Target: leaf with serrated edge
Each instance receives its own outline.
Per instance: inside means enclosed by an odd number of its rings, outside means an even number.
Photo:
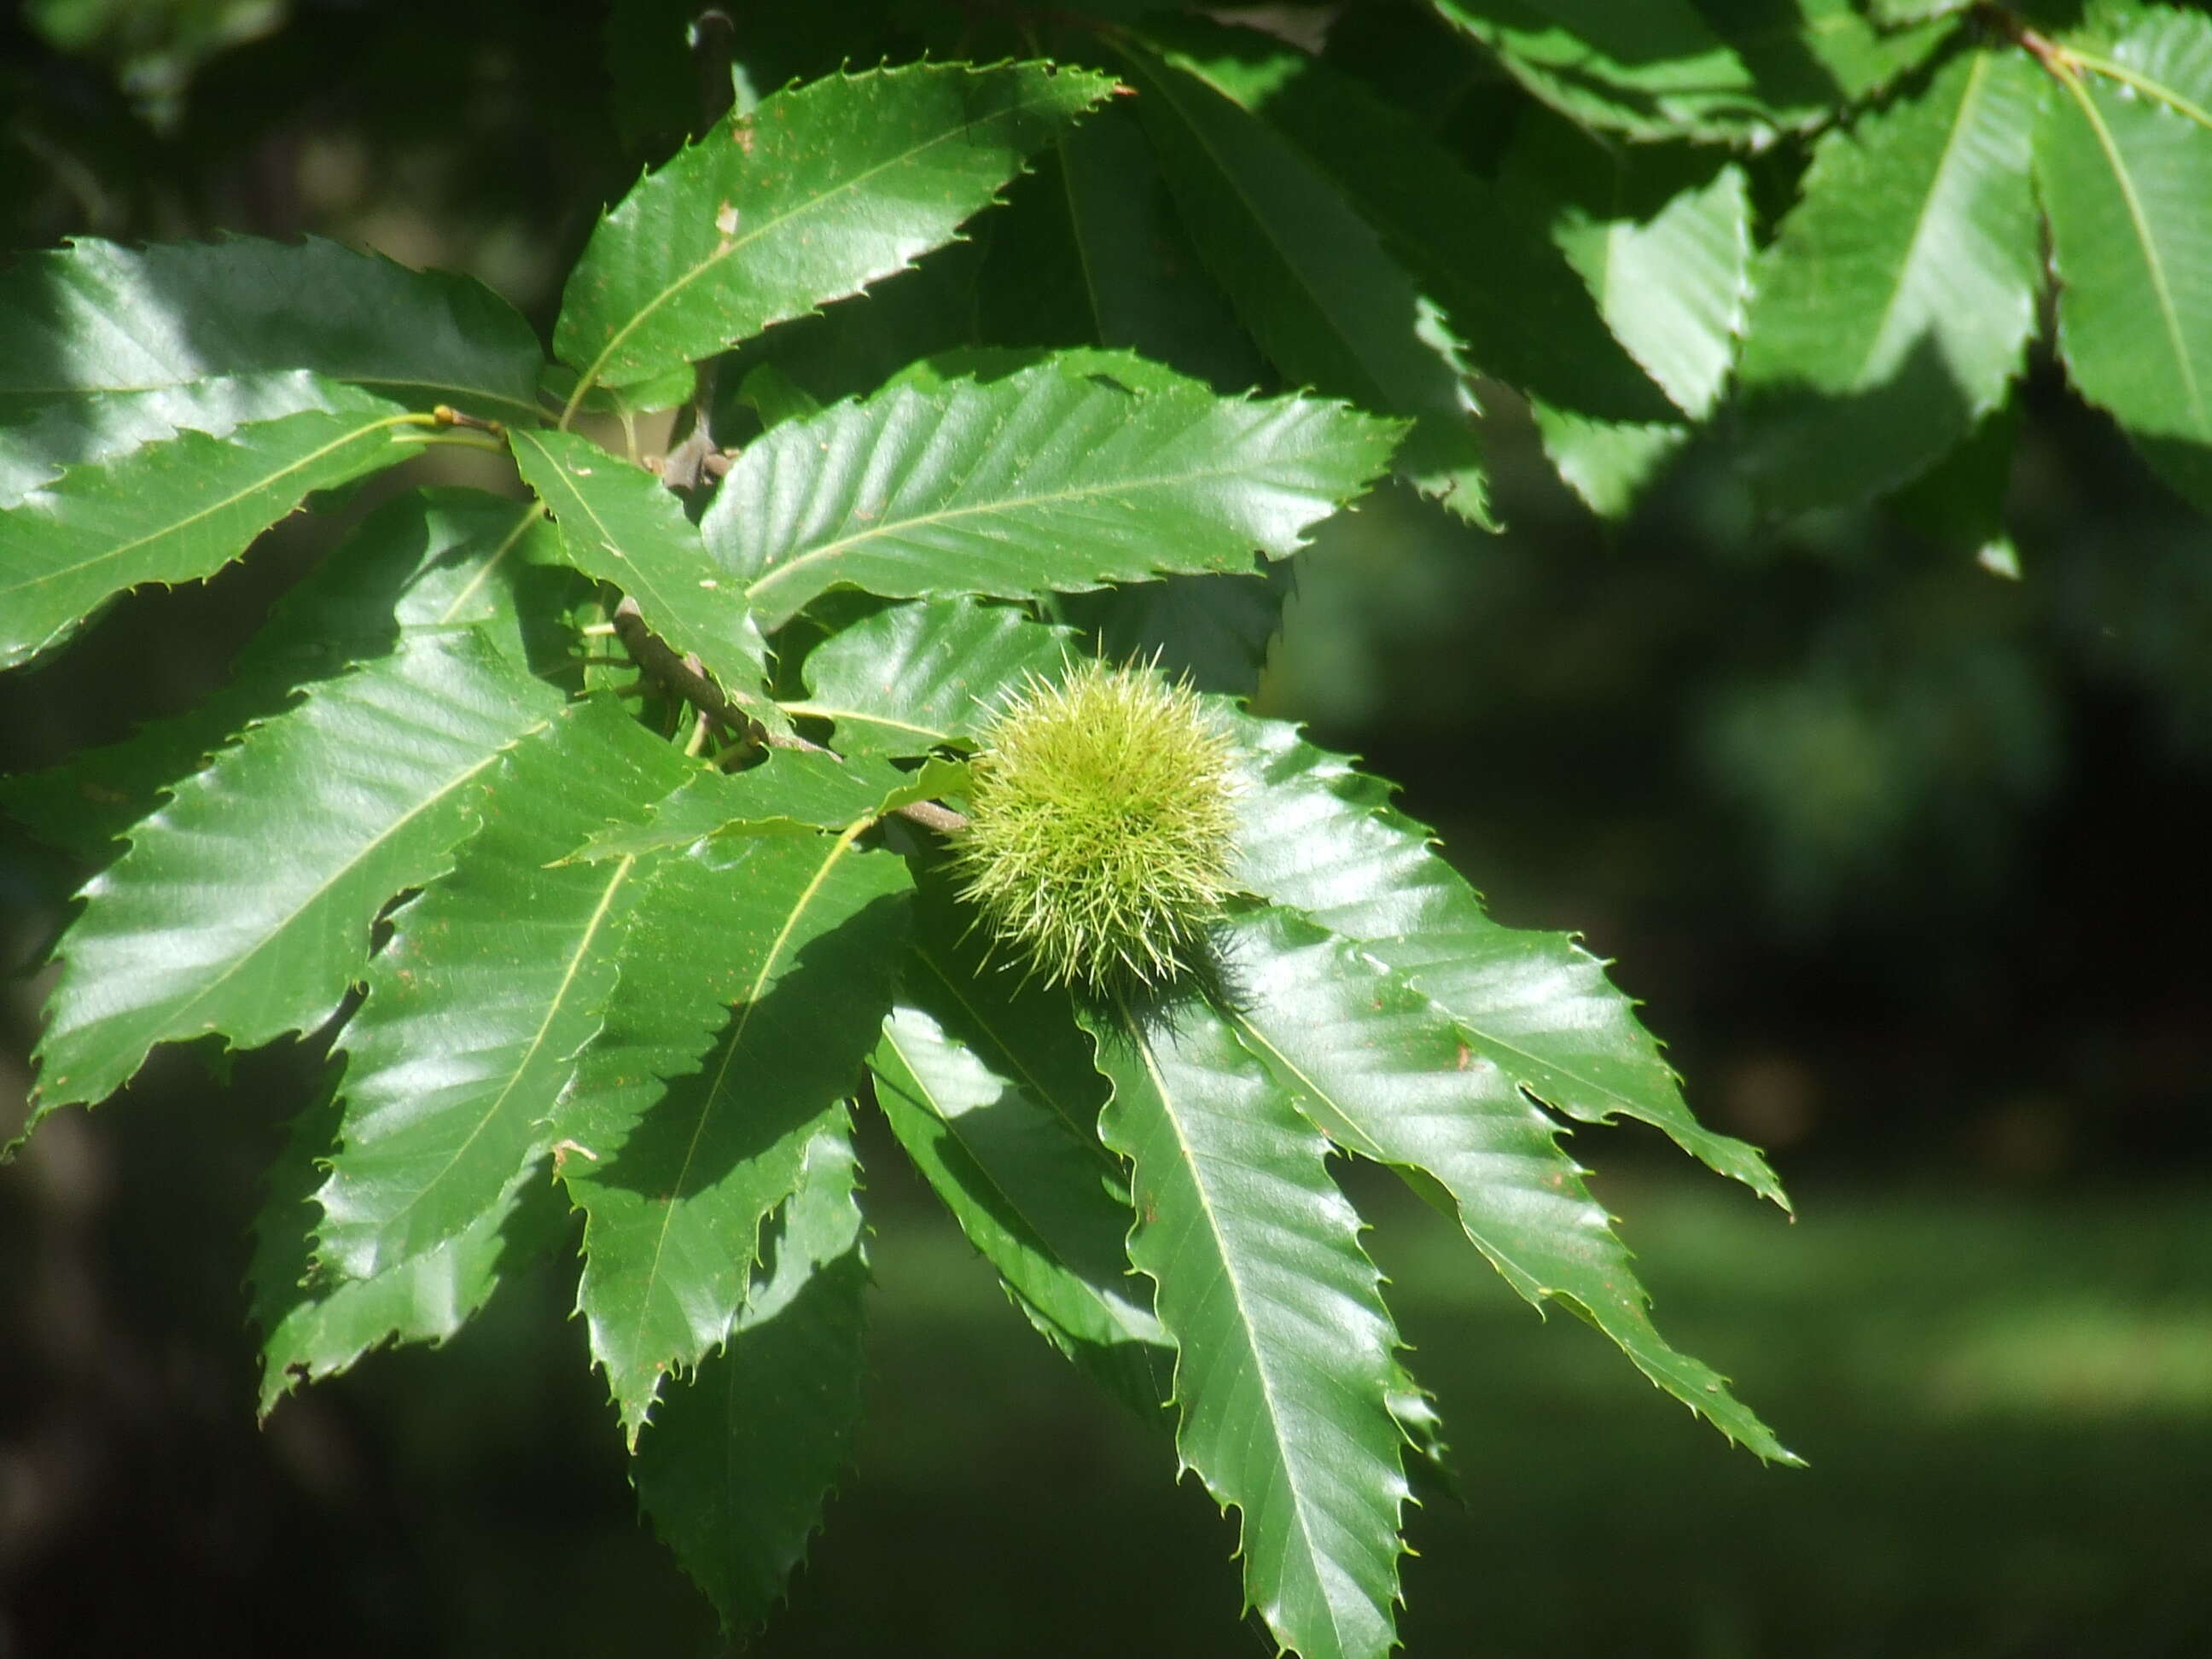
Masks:
[[[1396,433],[1393,424],[1313,398],[1231,399],[1160,370],[1154,386],[1133,391],[1051,360],[993,382],[953,381],[933,392],[895,386],[868,400],[778,424],[749,447],[731,470],[701,524],[710,550],[748,580],[750,597],[765,627],[776,628],[822,592],[841,584],[891,597],[973,595],[1018,599],[1176,572],[1248,569],[1255,550],[1278,559],[1295,551],[1313,524],[1365,489],[1385,468]]]
[[[811,653],[803,669],[811,696],[783,706],[788,714],[831,720],[838,748],[847,754],[917,755],[943,743],[973,739],[988,722],[1004,691],[1034,677],[1055,678],[1079,645],[1073,632],[1040,625],[1018,609],[951,599],[894,605],[844,628]]]
[[[2212,511],[2212,20],[2199,13],[2156,9],[2142,11],[2087,68],[2068,70],[2047,101],[2035,138],[2035,173],[2049,218],[2059,290],[2058,343],[2071,380],[2085,398],[2109,410],[2160,471],[2203,507]]]
[[[74,394],[40,404],[24,419],[0,427],[0,508],[9,507],[75,465],[110,460],[185,429],[221,437],[242,425],[313,410],[335,412],[348,406],[369,407],[345,385],[302,370],[216,378],[142,390]]]
[[[482,802],[483,828],[459,849],[451,873],[398,914],[393,937],[369,965],[367,999],[340,1035],[344,1054],[343,1141],[317,1197],[326,1214],[318,1234],[319,1257],[352,1278],[368,1279],[460,1237],[484,1212],[500,1208],[548,1147],[553,1106],[574,1071],[574,1057],[596,1030],[616,980],[617,954],[642,883],[634,858],[589,867],[552,864],[582,836],[676,786],[694,769],[670,745],[644,731],[609,698],[572,705],[505,755]]]
[[[1750,293],[1752,208],[1747,174],[1703,149],[1605,144],[1560,118],[1523,122],[1501,173],[1498,194],[1518,210],[1541,223],[1595,301],[1607,326],[1680,410],[1698,421],[1709,416],[1730,374]],[[1601,515],[1620,517],[1691,434],[1687,422],[1596,419],[1573,397],[1553,402],[1538,395],[1531,406],[1547,453],[1563,478]]]
[[[903,863],[888,853],[855,849],[856,830],[842,836],[778,836],[713,842],[660,862],[625,943],[617,990],[554,1121],[559,1170],[587,1220],[579,1304],[628,1432],[634,1440],[666,1371],[692,1366],[724,1340],[744,1299],[763,1218],[793,1190],[806,1144],[842,1108],[891,1000],[910,883]]]
[[[152,811],[162,796],[247,726],[278,714],[309,684],[334,678],[360,662],[389,654],[404,634],[474,624],[512,661],[529,660],[531,617],[555,596],[520,585],[526,568],[555,562],[558,538],[543,516],[508,498],[440,486],[406,493],[380,507],[311,574],[287,592],[234,661],[228,683],[185,710],[147,723],[124,740],[81,752],[58,767],[0,780],[0,810],[89,865],[105,863],[112,840]]]
[[[550,1248],[567,1219],[550,1188],[514,1193],[477,1217],[454,1240],[368,1279],[346,1279],[313,1265],[310,1234],[318,1210],[310,1195],[321,1178],[319,1164],[333,1146],[339,1115],[332,1089],[327,1085],[293,1124],[269,1177],[269,1190],[254,1226],[254,1247],[249,1274],[252,1318],[264,1334],[258,1411],[264,1418],[295,1385],[343,1371],[369,1351],[390,1342],[439,1342],[453,1335],[484,1304],[504,1275]]]
[[[1111,80],[1097,74],[1030,63],[987,68],[927,64],[829,77],[775,94],[722,125],[642,179],[597,228],[565,290],[555,349],[590,384],[627,385],[696,360],[891,274],[954,236],[958,224],[991,203],[1033,150],[1112,90]]]
[[[1076,1029],[1068,994],[985,967],[982,940],[968,934],[967,919],[939,882],[925,884],[906,981],[871,1063],[878,1102],[895,1134],[976,1249],[993,1265],[1020,1308],[1053,1343],[1140,1411],[1156,1409],[1169,1390],[1162,1332],[1143,1281],[1131,1275],[1124,1244],[1133,1218],[1120,1170],[1098,1141],[1096,1123],[1106,1094],[1085,1037]]]
[[[33,1122],[62,1104],[100,1100],[129,1079],[153,1044],[219,1033],[241,1048],[317,1025],[335,1009],[367,962],[373,918],[392,896],[445,872],[453,848],[474,830],[479,795],[505,747],[551,720],[560,699],[470,632],[410,640],[395,654],[317,687],[296,706],[253,728],[133,832],[130,851],[84,889],[85,908],[59,944],[60,972],[49,1002]]]
[[[1653,1382],[1763,1457],[1796,1462],[1710,1369],[1668,1346],[1653,1327],[1628,1255],[1582,1183],[1583,1171],[1556,1144],[1557,1128],[1492,1059],[1474,1052],[1451,1016],[1359,948],[1293,912],[1270,908],[1225,922],[1220,937],[1237,1002],[1226,1017],[1247,1045],[1297,1097],[1302,1109],[1340,1146],[1376,1161],[1430,1175],[1450,1194],[1467,1235],[1519,1294],[1538,1306],[1550,1295],[1565,1298],[1616,1343]]]
[[[689,1382],[670,1389],[638,1444],[633,1474],[642,1509],[715,1607],[726,1634],[736,1635],[765,1616],[803,1555],[838,1473],[848,1458],[862,1403],[864,1297],[869,1280],[848,1124],[839,1113],[807,1144],[795,1189],[779,1214],[770,1265],[756,1276],[726,1346],[703,1360]]]
[[[24,255],[0,279],[0,411],[88,392],[139,392],[219,376],[303,370],[364,386],[419,408],[440,402],[506,420],[534,418],[543,354],[531,325],[505,301],[471,278],[444,271],[415,271],[386,258],[311,236],[299,245],[228,235],[216,243],[162,243],[140,252],[95,239],[77,239],[68,250]]]
[[[1391,787],[1302,740],[1294,726],[1222,708],[1222,718],[1240,741],[1237,882],[1249,892],[1304,913],[1363,948],[1454,1016],[1474,1052],[1497,1063],[1517,1085],[1572,1118],[1600,1124],[1622,1115],[1654,1126],[1706,1164],[1787,1208],[1781,1186],[1755,1148],[1698,1125],[1680,1097],[1679,1081],[1634,1015],[1634,1004],[1606,980],[1605,964],[1566,935],[1506,928],[1488,917],[1476,892],[1433,851],[1431,833],[1389,806]]]
[[[1832,122],[1838,109],[1869,100],[1934,56],[1956,32],[1948,19],[1918,22],[1869,14],[1867,0],[1696,0],[1698,9],[1749,70],[1759,99],[1761,118],[1753,125],[1804,129]]]
[[[1201,259],[1230,295],[1245,327],[1287,378],[1379,412],[1415,418],[1395,464],[1401,475],[1472,523],[1489,522],[1467,369],[1436,308],[1332,185],[1285,141],[1211,87],[1184,71],[1132,47],[1123,54],[1176,201]]]
[[[1132,1160],[1132,1194],[1140,1220],[1129,1238],[1130,1261],[1158,1284],[1158,1315],[1177,1349],[1175,1379],[1179,1453],[1221,1503],[1241,1510],[1244,1589],[1280,1643],[1308,1659],[1378,1659],[1394,1646],[1400,1511],[1407,1492],[1401,1466],[1401,1437],[1389,1406],[1401,1387],[1395,1333],[1379,1293],[1380,1277],[1358,1243],[1359,1219],[1325,1169],[1328,1145],[1209,1005],[1196,1001],[1141,1020],[1125,1007],[1086,1018],[1114,1095],[1100,1123],[1105,1144]]]
[[[1763,495],[1784,509],[1846,503],[1899,483],[1924,470],[2003,401],[2034,328],[2041,276],[2030,167],[2039,79],[2025,56],[2009,49],[1963,52],[1940,69],[1924,88],[1824,137],[1804,179],[1802,198],[1758,264],[1739,374],[1750,458]]]
[[[695,654],[734,700],[755,714],[773,714],[759,692],[766,671],[766,648],[739,581],[712,560],[679,501],[651,476],[572,433],[518,429],[508,435],[519,471],[556,520],[574,567],[635,597],[648,626],[678,651]]]
[[[308,410],[240,427],[222,438],[187,430],[104,460],[72,467],[52,483],[33,491],[0,517],[0,667],[16,666],[67,637],[84,618],[114,594],[144,583],[174,584],[207,577],[239,556],[257,535],[291,513],[308,492],[335,486],[410,458],[419,447],[404,434],[416,418],[368,394],[331,389],[342,412]]]

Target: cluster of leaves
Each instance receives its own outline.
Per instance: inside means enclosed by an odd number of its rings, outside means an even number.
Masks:
[[[1402,1170],[1524,1297],[1585,1316],[1656,1384],[1765,1457],[1789,1455],[1711,1371],[1668,1346],[1559,1124],[1636,1118],[1778,1203],[1759,1154],[1698,1125],[1629,1003],[1571,939],[1501,928],[1376,780],[1243,707],[1280,595],[1263,569],[1389,472],[1464,519],[1487,521],[1475,375],[1525,396],[1560,473],[1601,512],[1622,512],[1693,428],[1735,418],[1768,501],[1802,507],[1911,485],[1978,540],[1995,541],[2008,393],[2036,328],[2048,222],[2068,369],[2181,489],[2212,501],[2212,280],[2189,246],[2212,187],[2212,21],[2133,3],[2046,31],[2002,9],[1926,3],[1438,0],[1346,19],[1322,52],[1200,17],[962,17],[1027,60],[837,70],[840,58],[944,45],[906,7],[828,23],[807,8],[739,46],[738,102],[603,215],[568,281],[550,344],[489,290],[326,244],[74,245],[0,276],[0,668],[37,661],[124,590],[209,576],[306,500],[343,514],[356,483],[456,445],[509,457],[521,490],[390,489],[276,611],[205,704],[3,790],[11,813],[99,868],[60,946],[32,1119],[112,1094],[160,1043],[328,1031],[327,1085],[293,1126],[256,1233],[252,1315],[264,1334],[264,1405],[391,1340],[439,1340],[583,1214],[578,1304],[655,1522],[733,1626],[757,1618],[799,1556],[853,1432],[866,1273],[851,1112],[871,1104],[1041,1333],[1142,1412],[1173,1407],[1179,1460],[1242,1516],[1244,1589],[1279,1642],[1314,1659],[1392,1645],[1407,1456],[1438,1450],[1330,1154]],[[987,960],[947,842],[979,732],[1016,687],[1142,650],[1194,677],[1231,746],[1238,829],[1214,972],[1155,1006],[1073,994]],[[615,9],[641,82],[684,57],[668,5]],[[668,459],[637,465],[637,419],[682,406]],[[1007,193],[988,246],[960,228]],[[1796,196],[1768,238],[1758,204]]]

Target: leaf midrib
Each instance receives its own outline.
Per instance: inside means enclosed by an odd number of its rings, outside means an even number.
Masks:
[[[0,598],[36,588],[50,582],[80,574],[160,540],[179,534],[203,520],[229,507],[380,429],[410,423],[420,418],[410,413],[381,416],[259,477],[253,482],[193,513],[78,562],[51,569],[42,574],[0,587]]]
[[[836,838],[824,859],[788,910],[744,1000],[743,1007],[708,1085],[667,1203],[663,1206],[651,1256],[641,1281],[630,1346],[634,1352],[641,1347],[660,1279],[659,1269],[678,1206],[687,1196],[686,1185],[707,1127],[720,1102],[725,1079],[740,1049],[763,990],[801,916],[816,898],[831,871],[872,820],[865,820],[852,826]]]
[[[578,939],[537,1028],[520,1055],[514,1062],[496,1096],[479,1115],[477,1121],[441,1167],[421,1184],[411,1197],[378,1227],[379,1237],[387,1237],[446,1181],[474,1144],[502,1114],[503,1109],[544,1045],[580,972],[586,958],[618,894],[636,864],[635,855],[621,859]],[[404,1253],[400,1259],[425,1253],[434,1245]]]
[[[2131,174],[2124,163],[2109,129],[2081,79],[2069,70],[2059,77],[2081,110],[2120,189],[2159,306],[2160,316],[2187,398],[2194,429],[2199,435],[2212,436],[2212,428],[2157,242],[2153,236]]]
[[[1171,474],[1120,475],[1111,481],[1028,494],[1000,495],[967,506],[949,507],[886,522],[822,544],[766,571],[746,588],[747,599],[757,601],[765,592],[793,573],[822,559],[837,556],[882,538],[905,535],[919,528],[941,526],[978,515],[1030,511],[1087,496],[1112,498],[1176,488],[1225,477],[1251,482],[1255,476],[1248,465],[1231,464]],[[1028,591],[1042,591],[1048,584],[1041,580],[1030,583]]]
[[[1181,1118],[1172,1103],[1175,1099],[1138,1023],[1124,1000],[1116,996],[1114,1006],[1162,1104],[1162,1115],[1169,1126],[1214,1242],[1214,1255],[1236,1306],[1249,1360],[1267,1404],[1267,1421],[1277,1430],[1270,1443],[1278,1452],[1274,1460],[1291,1495],[1291,1507],[1304,1548],[1298,1558],[1307,1565],[1309,1582],[1327,1613],[1340,1652],[1345,1643],[1334,1601],[1311,1565],[1322,1557],[1310,1532],[1308,1504],[1291,1456],[1279,1435],[1283,1418],[1278,1404],[1276,1382],[1263,1359],[1245,1288],[1239,1279],[1210,1188],[1199,1176],[1200,1158],[1185,1133]],[[1177,1340],[1179,1383],[1183,1347]],[[1248,1507],[1246,1526],[1255,1523]]]
[[[570,401],[572,409],[587,388],[599,382],[600,370],[640,327],[662,307],[702,276],[758,239],[787,226],[868,182],[884,171],[908,164],[933,149],[969,137],[976,128],[1049,106],[1050,100],[1037,98],[1007,105],[982,120],[969,120],[853,175],[827,191],[817,194],[740,236],[722,239],[715,252],[679,278],[665,286],[617,330],[580,379],[577,397]]]

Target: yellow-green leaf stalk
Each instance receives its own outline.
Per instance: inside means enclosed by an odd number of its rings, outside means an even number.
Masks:
[[[969,827],[956,844],[963,892],[998,943],[1047,980],[1091,993],[1164,986],[1203,962],[1207,927],[1230,893],[1234,817],[1230,746],[1194,693],[1146,665],[1118,667],[1086,658],[1054,684],[1035,679],[1008,701],[984,732],[974,764]]]

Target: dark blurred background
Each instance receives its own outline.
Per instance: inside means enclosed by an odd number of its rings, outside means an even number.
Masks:
[[[1641,1130],[1580,1133],[1674,1340],[1723,1369],[1812,1468],[1769,1471],[1690,1420],[1589,1332],[1517,1304],[1436,1217],[1353,1173],[1419,1374],[1442,1396],[1460,1484],[1412,1519],[1406,1644],[1423,1655],[2212,1655],[2212,526],[2185,511],[2040,364],[2025,386],[2008,507],[2017,579],[1886,510],[1759,523],[1722,440],[1692,449],[1626,527],[1599,526],[1556,483],[1510,392],[1486,398],[1503,535],[1485,538],[1390,494],[1338,520],[1305,556],[1262,700],[1391,776],[1509,924],[1581,931],[1640,999],[1707,1120],[1767,1146],[1798,1201],[1794,1223],[1688,1166]],[[224,1062],[167,1051],[116,1102],[57,1118],[0,1177],[0,1656],[158,1651],[189,1632],[211,1651],[530,1655],[717,1651],[710,1615],[634,1514],[613,1421],[556,1272],[519,1280],[446,1350],[386,1353],[253,1423],[254,1364],[240,1287],[258,1178],[307,1063],[284,1050]],[[319,233],[479,275],[544,324],[592,216],[673,134],[610,98],[611,39],[596,3],[31,0],[0,27],[0,216],[13,248],[65,238]],[[1127,1417],[1042,1347],[879,1136],[867,1152],[878,1280],[869,1416],[855,1468],[761,1654],[1260,1656],[1268,1644],[1239,1618],[1232,1535],[1154,1431]],[[320,544],[295,526],[207,586],[124,602],[54,664],[0,682],[0,770],[39,767],[198,696]],[[82,872],[0,825],[0,1130],[19,1113],[43,977],[35,966]],[[757,28],[763,89],[787,74],[784,9],[729,6],[740,64]]]

